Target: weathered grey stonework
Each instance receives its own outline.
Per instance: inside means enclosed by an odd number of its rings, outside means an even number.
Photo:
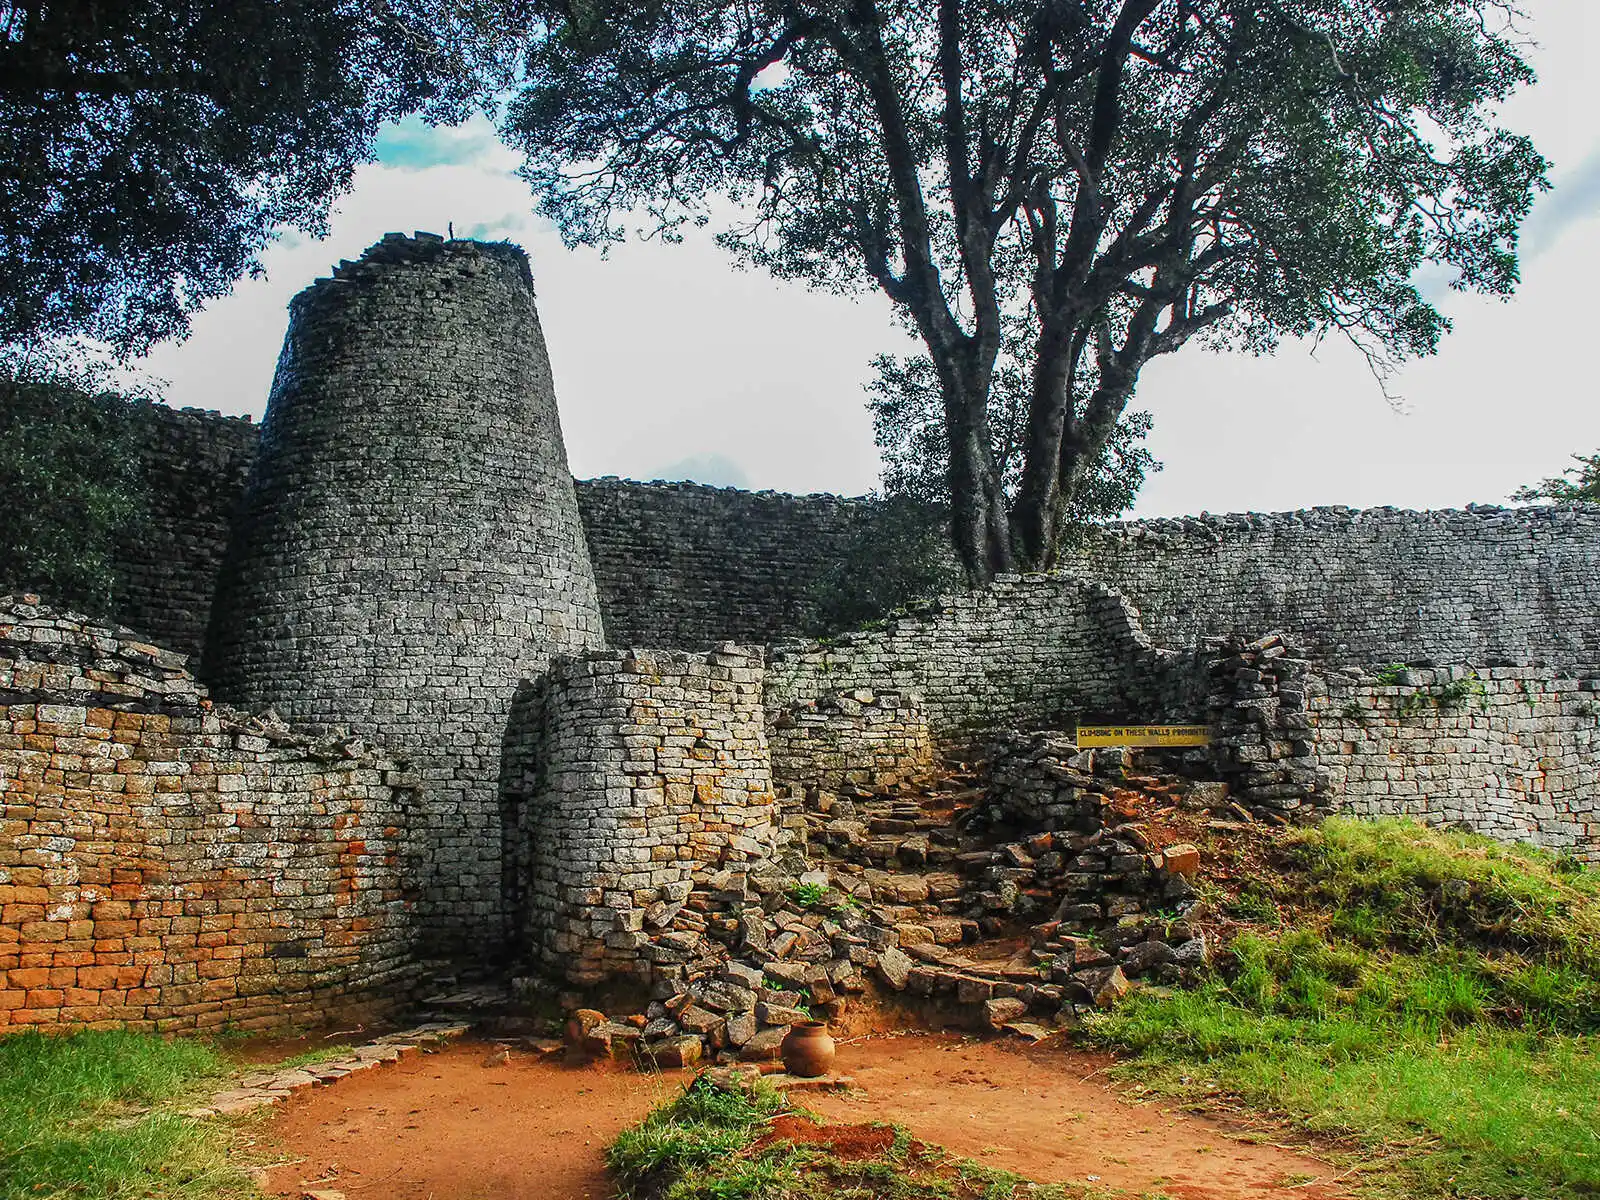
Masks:
[[[526,257],[514,246],[391,236],[298,295],[263,427],[259,454],[220,583],[206,658],[218,695],[252,709],[270,705],[295,722],[347,726],[413,757],[427,784],[429,805],[417,834],[428,850],[419,919],[435,950],[460,957],[497,953],[503,941],[497,784],[507,717],[518,680],[542,671],[552,654],[603,644],[597,597],[572,487]]]
[[[122,593],[117,621],[176,651],[196,657],[200,653],[220,567],[231,527],[257,447],[258,429],[251,421],[190,409],[176,410],[156,405],[138,405],[139,425],[150,449],[142,456],[147,514],[134,535],[116,545],[114,567]]]
[[[773,778],[781,783],[833,789],[847,783],[865,786],[891,786],[928,776],[938,762],[921,696],[914,692],[878,691],[866,688],[826,692],[815,700],[800,702],[767,716]]]
[[[1279,634],[1269,634],[1253,641],[1241,635],[1208,640],[1201,654],[1212,684],[1208,703],[1212,760],[1220,777],[1229,783],[1236,800],[1262,815],[1308,814],[1328,806],[1328,779],[1317,756],[1309,696],[1323,686],[1312,674],[1313,664]]]
[[[1204,718],[1206,686],[1193,656],[1160,649],[1142,632],[1137,613],[1123,596],[1092,580],[1058,573],[1002,577],[984,590],[941,597],[888,620],[882,629],[846,634],[836,638],[774,647],[768,662],[766,707],[774,715],[845,689],[912,691],[922,697],[933,739],[947,743],[1002,728],[1072,728],[1077,720],[1183,721]]]
[[[193,409],[176,409],[144,400],[127,400],[105,393],[90,402],[104,411],[102,432],[113,431],[101,451],[106,474],[94,482],[130,489],[137,514],[128,533],[109,546],[109,568],[115,594],[110,597],[67,588],[46,596],[50,603],[136,630],[146,639],[183,654],[198,655],[232,521],[255,451],[259,431],[251,421]],[[0,591],[40,591],[42,583],[0,554]],[[39,514],[56,522],[75,519],[75,513]],[[74,421],[76,409],[67,409],[57,419]]]
[[[1111,526],[1092,537],[1075,567],[1129,595],[1157,643],[1179,648],[1195,646],[1206,636],[1281,630],[1322,660],[1348,666],[1396,662],[1439,665],[1543,662],[1567,674],[1600,675],[1600,505],[1575,505],[1510,509],[1490,507],[1420,512],[1391,509],[1324,508],[1277,514],[1243,514],[1135,522]]]
[[[1386,673],[1383,679],[1362,670],[1329,673],[1324,685],[1313,688],[1309,703],[1316,756],[1329,775],[1329,789],[1341,811],[1363,816],[1408,816],[1435,824],[1460,824],[1504,840],[1522,840],[1600,863],[1600,680],[1565,679],[1549,668],[1507,667],[1473,670],[1458,667]]]
[[[578,483],[578,496],[602,596],[609,636],[614,644],[700,649],[725,640],[764,644],[816,630],[820,586],[826,574],[854,552],[857,523],[871,513],[871,501],[824,495],[803,496],[712,487],[691,483],[648,483],[605,478]]]
[[[1328,508],[1276,514],[1239,514],[1117,523],[1093,534],[1069,566],[1128,594],[1158,644],[1192,649],[1205,637],[1279,629],[1325,660],[1352,665],[1392,660],[1440,663],[1545,662],[1571,674],[1600,672],[1600,514],[1582,505],[1511,509],[1486,507],[1430,512]],[[818,587],[860,548],[858,533],[870,507],[860,500],[604,478],[577,483],[578,503],[612,643],[699,649],[728,638],[755,643],[805,635],[818,624]],[[134,401],[134,435],[155,502],[145,529],[117,555],[124,597],[112,617],[165,645],[187,652],[201,643],[217,568],[258,431],[247,421]],[[0,586],[26,583],[0,561]]]
[[[610,651],[556,659],[526,706],[519,705],[505,784],[508,828],[516,828],[517,859],[511,902],[527,952],[549,973],[586,986],[616,975],[647,975],[647,934],[672,924],[695,885],[715,869],[758,863],[772,857],[775,813],[761,705],[762,651],[728,644],[710,652]]]

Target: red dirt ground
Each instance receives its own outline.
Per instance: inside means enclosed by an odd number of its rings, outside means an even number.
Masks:
[[[518,1052],[499,1065],[485,1044],[469,1043],[357,1075],[298,1096],[263,1128],[260,1147],[278,1161],[263,1180],[268,1195],[297,1197],[308,1188],[338,1190],[355,1200],[598,1200],[611,1195],[601,1156],[608,1141],[691,1078],[688,1072],[648,1075],[609,1069],[568,1067]],[[864,1095],[801,1094],[796,1101],[834,1123],[897,1122],[927,1142],[1040,1181],[1094,1180],[1106,1187],[1162,1191],[1176,1200],[1263,1200],[1267,1196],[1328,1200],[1342,1193],[1324,1183],[1337,1173],[1326,1164],[1283,1148],[1239,1143],[1215,1122],[1123,1100],[1096,1072],[1106,1060],[1070,1051],[1019,1048],[1017,1044],[914,1034],[842,1044],[836,1066],[864,1088]],[[816,1128],[797,1121],[790,1133]]]
[[[1235,1138],[1219,1123],[1154,1104],[1132,1104],[1103,1076],[1108,1057],[1049,1047],[1028,1048],[1014,1041],[981,1042],[951,1036],[907,1034],[840,1045],[838,1067],[853,1076],[863,1094],[805,1096],[803,1105],[831,1121],[886,1121],[904,1126],[915,1136],[959,1154],[1046,1183],[1077,1181],[1141,1192],[1158,1191],[1177,1200],[1259,1200],[1286,1195],[1329,1200],[1345,1194],[1330,1182],[1338,1172],[1323,1161],[1277,1146],[1248,1144]]]
[[[888,1127],[864,1124],[844,1125],[819,1124],[802,1117],[783,1115],[770,1121],[770,1132],[762,1136],[752,1149],[759,1150],[778,1143],[802,1144],[828,1147],[831,1154],[840,1160],[856,1160],[874,1158],[888,1150],[894,1142],[894,1131]]]

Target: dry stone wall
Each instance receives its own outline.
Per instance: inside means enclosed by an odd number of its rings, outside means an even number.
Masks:
[[[1168,722],[1204,719],[1207,687],[1193,656],[1156,648],[1140,628],[1138,614],[1121,595],[1090,579],[1059,574],[1001,577],[981,591],[941,597],[888,620],[882,628],[809,643],[779,645],[768,663],[766,699],[769,721],[781,721],[833,694],[857,690],[914,692],[922,697],[932,738],[944,743],[1002,728],[1072,728],[1078,719]]]
[[[193,657],[201,652],[215,587],[231,526],[253,461],[259,431],[251,421],[201,411],[140,404],[137,436],[143,440],[146,514],[133,536],[118,541],[112,565],[121,591],[116,620],[160,645]]]
[[[1359,816],[1408,816],[1434,824],[1460,824],[1503,840],[1521,840],[1600,863],[1600,680],[1565,679],[1549,668],[1507,667],[1474,670],[1459,667],[1376,674],[1356,670],[1329,674],[1308,700],[1314,750],[1338,809]]]
[[[763,644],[813,631],[818,624],[819,587],[828,573],[855,552],[858,522],[871,516],[871,502],[825,495],[802,496],[711,487],[692,483],[646,483],[604,478],[578,483],[578,497],[603,600],[608,632],[613,644],[701,649],[725,640]]]
[[[858,689],[826,692],[815,700],[792,704],[772,719],[769,738],[773,779],[798,786],[835,789],[847,784],[882,787],[911,782],[929,775],[937,764],[937,754],[919,693]]]
[[[1091,538],[1076,568],[1126,593],[1140,611],[1149,634],[1161,645],[1190,648],[1208,636],[1277,630],[1290,635],[1319,659],[1345,666],[1400,662],[1421,665],[1543,663],[1568,674],[1600,675],[1600,506],[1579,504],[1515,509],[1488,507],[1422,512],[1388,509],[1325,508],[1275,514],[1248,514],[1134,522],[1109,527]]]
[[[503,946],[497,780],[511,702],[519,680],[542,671],[552,654],[603,644],[598,602],[564,451],[554,392],[525,254],[514,246],[391,236],[296,297],[253,472],[220,585],[208,649],[209,678],[221,698],[253,708],[271,705],[293,722],[346,727],[408,754],[427,782],[429,803],[416,832],[428,851],[419,921],[435,952],[480,959]]]
[[[1426,512],[1334,508],[1137,521],[1107,526],[1090,538],[1071,568],[1127,593],[1157,644],[1193,648],[1207,637],[1281,630],[1322,659],[1350,666],[1388,661],[1477,664],[1542,661],[1570,674],[1600,674],[1600,511],[1582,505]],[[578,504],[611,643],[700,649],[727,638],[764,643],[805,634],[818,626],[818,586],[861,549],[860,530],[871,506],[862,500],[603,478],[576,483]],[[161,644],[189,653],[201,644],[230,522],[259,434],[246,420],[134,401],[133,437],[150,487],[153,508],[138,537],[119,549],[117,570],[124,594],[112,617]],[[0,561],[0,587],[25,584]]]
[[[218,571],[233,518],[254,454],[259,430],[247,419],[102,395],[92,401],[103,409],[111,439],[102,447],[106,474],[99,481],[130,490],[138,513],[129,531],[109,546],[113,597],[66,589],[48,598],[54,604],[92,613],[135,630],[153,642],[185,654],[197,654],[202,645]],[[0,554],[0,592],[38,590],[40,581]],[[73,513],[39,514],[45,520],[71,520]],[[76,420],[69,408],[57,419]]]
[[[509,741],[505,785],[506,827],[516,831],[511,907],[528,953],[549,973],[577,985],[592,985],[617,976],[648,976],[650,937],[673,923],[695,884],[720,869],[758,863],[773,856],[775,812],[762,714],[762,651],[728,644],[707,653],[644,651],[598,652],[556,659],[534,692],[525,694]]]
[[[408,831],[417,807],[416,781],[405,766],[355,741],[310,739],[209,703],[178,656],[138,641],[135,634],[43,608],[27,597],[0,599],[0,1030],[39,1025],[119,1025],[148,1030],[260,1029],[382,1015],[404,1001],[415,976],[409,908],[404,883]]]

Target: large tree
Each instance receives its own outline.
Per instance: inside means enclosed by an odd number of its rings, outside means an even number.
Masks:
[[[375,130],[383,120],[420,110],[440,120],[462,117],[497,59],[494,44],[481,38],[471,9],[404,0],[0,0],[0,330],[0,343],[23,344],[77,336],[102,340],[124,355],[141,352],[157,341],[183,334],[192,311],[258,267],[258,254],[279,228],[322,233],[331,200],[347,188],[355,166],[370,157]]]
[[[1196,339],[1263,352],[1286,336],[1346,335],[1382,373],[1406,357],[1433,352],[1448,323],[1413,280],[1424,264],[1441,264],[1454,286],[1505,296],[1517,283],[1516,234],[1546,167],[1529,140],[1495,126],[1492,105],[1529,79],[1508,2],[1466,0],[571,0],[538,29],[506,127],[542,206],[571,242],[606,243],[636,225],[659,235],[708,218],[728,198],[744,211],[720,237],[742,259],[825,288],[879,287],[921,338],[940,388],[956,549],[971,580],[1014,566],[1048,566],[1072,501],[1124,414],[1144,363]],[[1017,487],[1009,497],[988,424],[998,357],[1011,322],[1026,328],[1027,414]]]

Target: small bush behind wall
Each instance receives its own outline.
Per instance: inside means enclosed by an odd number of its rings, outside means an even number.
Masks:
[[[147,507],[141,462],[134,450],[134,411],[110,395],[93,395],[60,379],[25,379],[10,375],[0,378],[0,491],[8,500],[0,509],[0,559],[8,586],[37,591],[56,601],[100,616],[109,613],[118,598],[114,548],[118,539],[133,535]]]

